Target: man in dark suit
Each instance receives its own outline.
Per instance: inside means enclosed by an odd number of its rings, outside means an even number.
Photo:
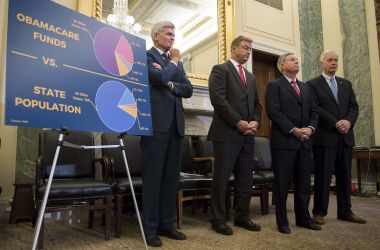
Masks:
[[[323,71],[321,75],[309,81],[318,102],[319,124],[315,135],[313,138],[313,150],[315,165],[315,178],[313,218],[316,223],[320,224],[324,224],[325,222],[323,217],[327,214],[328,208],[330,188],[332,174],[335,174],[336,180],[337,206],[337,213],[338,219],[345,220],[357,223],[366,223],[365,220],[353,214],[351,207],[350,191],[351,189],[351,171],[352,149],[355,144],[354,138],[353,127],[358,116],[359,109],[352,86],[351,82],[342,78],[335,76],[338,66],[338,54],[334,51],[328,50],[321,54],[320,61]]]
[[[287,217],[286,205],[289,185],[293,179],[294,187],[294,207],[296,218],[296,225],[302,227],[314,230],[321,230],[320,226],[314,223],[310,216],[308,208],[310,199],[310,195],[311,143],[310,139],[318,123],[318,116],[315,105],[313,101],[312,93],[308,85],[298,80],[296,76],[299,71],[299,66],[297,57],[292,53],[287,53],[280,56],[278,60],[277,67],[283,75],[267,85],[266,104],[267,113],[272,122],[270,139],[272,158],[272,162],[275,178],[276,210],[276,219],[279,232],[286,234],[291,234]]]
[[[142,195],[143,225],[146,236],[147,244],[154,247],[161,246],[162,243],[158,235],[166,236],[172,239],[181,240],[187,239],[185,235],[175,229],[174,224],[176,220],[176,193],[178,184],[180,169],[180,159],[182,140],[184,136],[184,116],[182,102],[182,98],[188,98],[192,96],[193,89],[191,84],[187,77],[180,59],[180,54],[179,50],[172,48],[174,41],[174,26],[171,22],[163,21],[155,24],[152,28],[151,35],[154,45],[151,49],[147,51],[147,64],[148,68],[153,132],[153,137],[142,137],[141,142],[143,157],[143,180]]]
[[[253,181],[253,168],[254,136],[259,124],[261,112],[256,86],[256,80],[252,74],[242,66],[249,58],[252,48],[252,39],[240,36],[233,40],[231,47],[231,57],[226,63],[214,66],[209,78],[209,89],[211,102],[214,108],[213,120],[208,135],[208,139],[213,141],[215,160],[215,168],[213,174],[213,179],[211,199],[211,220],[212,228],[218,233],[226,235],[230,235],[234,233],[226,223],[226,198],[230,176],[234,171],[235,193],[235,201],[236,207],[234,225],[253,231],[259,231],[261,227],[251,221],[249,215],[249,207],[251,196]]]

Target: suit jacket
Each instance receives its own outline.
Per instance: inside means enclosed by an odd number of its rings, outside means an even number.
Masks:
[[[301,97],[298,96],[288,80],[283,75],[268,84],[266,91],[266,106],[268,117],[272,120],[271,133],[271,147],[275,149],[295,149],[301,146],[310,149],[311,147],[311,141],[309,140],[302,142],[289,132],[295,127],[299,128],[311,126],[316,130],[318,123],[318,117],[317,108],[313,99],[312,92],[309,86],[303,82],[297,81],[301,93]]]
[[[345,119],[351,122],[351,127],[348,133],[343,135],[343,139],[346,145],[351,146],[355,146],[353,127],[358,117],[359,109],[351,82],[340,77],[336,77],[335,76],[338,88],[338,95],[339,105],[336,101],[330,88],[323,75],[321,75],[307,82],[312,88],[314,94],[318,105],[319,121],[319,126],[315,135],[313,138],[313,145],[320,146],[332,146],[337,144],[339,134],[341,135],[335,127],[335,125],[338,120]]]
[[[236,125],[239,120],[254,121],[260,122],[261,116],[261,108],[258,97],[256,85],[256,80],[252,74],[245,69],[247,87],[244,86],[239,74],[231,61],[228,60],[226,63],[217,65],[214,66],[209,78],[209,89],[211,102],[214,108],[213,119],[208,135],[208,139],[217,142],[243,142],[243,140],[253,143],[254,141],[254,136],[245,136],[237,130]]]
[[[185,73],[182,63],[179,61],[177,67],[173,62],[166,63],[160,53],[153,47],[147,51],[147,58],[149,81],[152,119],[153,127],[153,131],[158,132],[166,132],[170,129],[171,121],[175,118],[179,135],[183,137],[184,135],[184,115],[182,103],[182,98],[188,98],[192,96],[193,88]],[[174,90],[170,90],[166,86],[169,81],[172,81],[174,85]],[[156,63],[160,64],[163,69],[157,69],[151,64]]]

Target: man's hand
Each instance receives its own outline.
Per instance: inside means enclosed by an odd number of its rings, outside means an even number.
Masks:
[[[179,62],[180,58],[180,51],[178,49],[174,48],[173,48],[170,50],[171,60],[177,63]]]
[[[302,132],[303,132],[303,136],[304,140],[306,140],[310,139],[310,135],[311,136],[313,132],[311,128],[307,127],[303,127],[305,128],[301,128]]]
[[[160,64],[154,62],[153,61],[152,66],[157,69],[162,70],[162,68]]]
[[[335,125],[335,126],[340,133],[343,134],[347,134],[349,131],[351,127],[351,122],[347,120],[341,119],[343,120],[339,120]]]
[[[294,128],[294,130],[292,132],[293,135],[297,138],[302,141],[305,141],[310,139],[310,135],[312,134],[312,129],[310,128]]]
[[[250,121],[248,124],[248,130],[243,134],[246,135],[253,135],[257,132],[258,126],[259,125],[257,121]]]
[[[237,129],[242,133],[244,134],[249,128],[249,124],[248,122],[243,120],[239,120],[239,121],[236,125]]]

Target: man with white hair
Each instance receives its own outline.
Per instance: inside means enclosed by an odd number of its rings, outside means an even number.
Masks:
[[[302,227],[313,230],[321,230],[320,226],[315,224],[310,216],[308,208],[310,199],[310,187],[311,151],[312,145],[310,140],[314,133],[318,123],[318,115],[310,87],[296,78],[299,71],[299,65],[297,57],[294,53],[285,53],[279,57],[277,65],[279,70],[283,75],[271,82],[267,85],[266,100],[266,108],[268,116],[272,120],[270,140],[272,157],[272,164],[275,178],[276,208],[276,220],[279,232],[286,234],[291,234],[286,207],[289,183],[293,180],[294,186],[294,206],[296,225]]]
[[[182,233],[176,230],[174,224],[176,220],[176,195],[180,171],[180,159],[182,142],[184,135],[184,116],[182,102],[182,98],[188,98],[192,96],[193,89],[191,84],[187,77],[180,59],[180,50],[173,48],[175,34],[174,30],[175,28],[172,22],[164,21],[155,24],[152,28],[151,35],[154,45],[151,49],[147,51],[147,63],[149,80],[153,136],[149,137],[142,137],[141,142],[143,158],[142,162],[143,168],[142,175],[143,179],[142,192],[143,225],[148,246],[157,247],[162,245],[159,235],[168,237],[177,240],[185,240],[186,236]]]
[[[351,81],[335,76],[338,66],[338,55],[336,51],[328,50],[321,54],[320,63],[323,71],[321,75],[309,81],[308,82],[312,88],[316,99],[318,103],[319,123],[313,138],[313,149],[315,168],[314,201],[313,218],[316,223],[321,225],[325,223],[324,218],[327,215],[331,180],[332,174],[335,174],[336,180],[337,206],[337,215],[338,219],[363,224],[367,221],[357,216],[352,212],[350,195],[351,189],[351,171],[352,149],[355,144],[353,127],[358,117],[359,109],[352,86]]]

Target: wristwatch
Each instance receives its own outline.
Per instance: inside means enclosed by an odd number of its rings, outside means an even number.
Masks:
[[[174,85],[172,81],[169,81],[167,84],[167,85],[171,91],[174,87]]]

